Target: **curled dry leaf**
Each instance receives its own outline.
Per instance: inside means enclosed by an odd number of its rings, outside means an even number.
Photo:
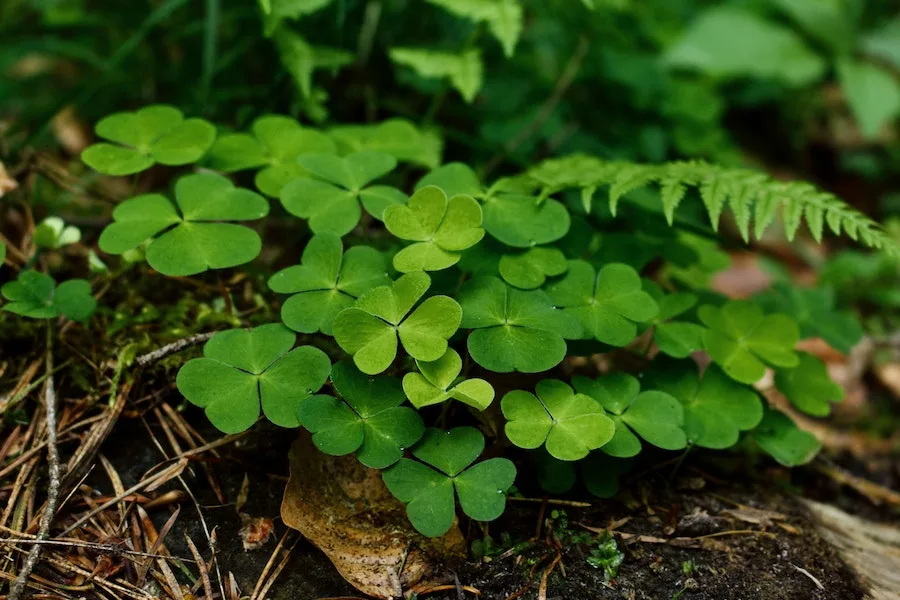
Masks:
[[[426,538],[414,530],[407,519],[404,505],[393,497],[383,483],[378,471],[364,466],[351,456],[335,457],[317,452],[308,434],[304,433],[293,445],[290,455],[291,473],[282,504],[281,515],[287,525],[299,531],[326,554],[344,578],[361,592],[383,599],[395,598],[414,585],[436,583],[428,580],[436,578],[438,566],[464,556],[465,543],[456,523],[445,535],[435,538]]]

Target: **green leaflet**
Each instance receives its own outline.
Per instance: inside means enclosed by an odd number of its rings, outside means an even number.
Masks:
[[[775,410],[767,410],[761,422],[753,432],[753,437],[760,447],[782,465],[790,467],[805,464],[811,460],[821,448],[821,443],[810,433],[799,429],[787,415]]]
[[[794,406],[805,413],[818,417],[825,417],[831,413],[831,404],[839,402],[844,398],[844,389],[830,379],[826,365],[822,361],[810,354],[801,351],[799,355],[799,362],[796,367],[788,369],[777,369],[775,373],[775,383],[777,387],[791,402]]]
[[[429,3],[437,5],[458,16],[477,22],[485,22],[491,33],[501,44],[506,57],[512,57],[523,27],[523,9],[518,0],[428,0]]]
[[[260,409],[269,421],[283,427],[298,427],[297,407],[323,386],[331,371],[331,363],[322,351],[311,346],[302,346],[292,350],[296,335],[279,323],[260,326],[250,330],[236,329],[219,332],[206,343],[203,351],[204,357],[190,360],[179,370],[176,381],[179,391],[192,403],[203,408],[211,423],[223,433],[238,433],[251,427],[259,417]]]
[[[509,284],[522,289],[533,289],[541,287],[548,277],[561,275],[568,270],[568,262],[561,250],[553,247],[533,247],[520,254],[503,254],[498,264],[498,269],[502,278]]]
[[[408,120],[393,118],[377,124],[363,125],[340,125],[330,129],[329,134],[337,143],[342,154],[365,151],[375,151],[389,154],[399,161],[423,166],[427,168],[435,168],[440,164],[443,147],[442,139],[433,130],[421,130]]]
[[[476,49],[467,50],[459,54],[412,48],[395,48],[390,50],[389,55],[392,61],[400,65],[411,68],[419,75],[426,78],[447,78],[452,86],[457,90],[466,102],[472,103],[483,84],[483,65],[480,50]]]
[[[53,249],[58,249],[71,244],[79,242],[81,238],[81,232],[77,227],[71,226],[66,226],[63,220],[57,217],[48,217],[41,222],[35,229],[33,239],[36,246]]]
[[[529,248],[533,246],[547,244],[558,240],[565,236],[570,226],[570,215],[564,206],[555,200],[517,194],[502,194],[484,199],[483,216],[484,227],[488,234],[506,245],[519,248]]]
[[[657,284],[645,280],[643,284],[644,288],[657,303],[659,307],[659,312],[652,322],[654,327],[654,340],[662,353],[675,358],[686,358],[694,352],[703,349],[703,336],[705,329],[697,323],[672,319],[683,314],[695,306],[698,300],[695,294],[684,292],[678,292],[665,295]]]
[[[486,381],[478,378],[458,380],[462,367],[462,361],[457,352],[449,347],[442,357],[434,361],[416,361],[419,373],[411,372],[404,375],[402,385],[406,396],[417,409],[430,405],[441,403],[451,398],[469,405],[480,411],[485,410],[494,399],[494,388]]]
[[[54,279],[48,275],[30,270],[23,270],[18,276],[16,280],[8,282],[0,288],[0,292],[8,302],[2,306],[2,310],[30,318],[41,319],[49,319],[63,316],[74,321],[87,321],[96,309],[97,303],[91,293],[90,283],[82,279],[72,279],[57,285]]]

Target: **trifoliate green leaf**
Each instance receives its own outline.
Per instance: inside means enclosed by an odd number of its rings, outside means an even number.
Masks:
[[[81,231],[75,226],[66,226],[63,220],[57,217],[48,217],[41,222],[35,229],[33,236],[33,242],[39,247],[54,249],[58,249],[67,245],[79,242],[81,238]]]
[[[572,383],[576,391],[591,397],[610,413],[615,426],[615,432],[611,440],[602,447],[603,452],[624,459],[640,453],[641,443],[635,433],[649,443],[667,450],[677,450],[686,447],[687,441],[684,430],[684,413],[681,403],[670,395],[658,390],[640,392],[640,382],[633,376],[623,373],[613,373],[594,380],[581,376],[573,376]]]
[[[502,194],[485,199],[483,204],[484,228],[493,237],[507,245],[519,248],[528,248],[553,242],[565,236],[570,227],[570,216],[563,204],[551,199],[543,199],[524,195]]]
[[[329,376],[331,364],[324,352],[311,346],[302,346],[291,350],[296,335],[281,324],[269,324],[250,329],[236,329],[219,332],[206,343],[203,351],[204,357],[190,360],[179,370],[176,381],[179,390],[190,402],[205,409],[206,416],[215,427],[225,433],[238,433],[251,427],[260,416],[260,408],[269,421],[283,427],[298,427],[297,407],[322,387]]]
[[[151,105],[134,112],[122,112],[111,115],[98,122],[95,128],[97,135],[113,143],[103,142],[91,145],[82,152],[81,159],[92,168],[107,175],[127,175],[143,171],[157,163],[174,166],[187,164],[198,161],[212,145],[216,135],[215,127],[205,120],[193,118],[185,120],[182,112],[173,107],[164,105]]]
[[[431,171],[416,184],[416,190],[432,185],[441,188],[449,198],[458,195],[465,195],[480,199],[484,197],[484,190],[475,172],[465,163],[453,162],[441,166]]]
[[[342,243],[339,237],[329,234],[319,234],[311,238],[303,252],[300,265],[291,266],[279,271],[269,279],[268,285],[274,292],[294,294],[283,303],[281,313],[282,321],[293,330],[309,334],[319,331],[332,336],[332,324],[335,316],[342,310],[351,306],[359,296],[373,288],[390,282],[386,272],[386,261],[383,255],[373,248],[366,246],[355,246],[342,253]]]
[[[416,361],[420,373],[413,372],[405,374],[402,383],[405,394],[417,409],[430,405],[437,404],[451,398],[469,405],[480,411],[485,410],[494,399],[494,388],[485,380],[476,378],[463,380],[456,383],[462,368],[462,361],[457,352],[449,347],[444,355],[435,361]]]
[[[699,324],[685,321],[673,320],[696,305],[698,296],[685,292],[665,294],[658,284],[644,280],[643,284],[645,289],[659,306],[659,312],[652,322],[654,326],[654,340],[662,353],[677,358],[686,358],[694,352],[703,349],[703,333],[706,329]]]
[[[826,365],[819,359],[812,355],[804,352],[799,352],[799,365],[790,369],[775,369],[775,383],[779,391],[783,393],[798,409],[813,416],[822,417],[829,415],[831,411],[831,404],[839,402],[844,398],[844,389],[830,378]]]
[[[741,431],[751,430],[758,425],[763,415],[763,404],[755,390],[732,380],[717,365],[710,365],[699,380],[695,363],[690,360],[656,360],[647,378],[646,385],[667,393],[679,400],[684,408],[684,430],[688,440],[701,447],[716,449],[728,448],[737,443]]]
[[[483,84],[483,66],[480,49],[472,49],[456,54],[431,50],[411,48],[395,48],[390,50],[389,55],[392,61],[400,65],[409,67],[422,77],[429,78],[447,78],[452,86],[457,90],[466,102],[472,103]]]
[[[506,419],[505,432],[510,441],[522,448],[533,449],[545,445],[550,455],[561,460],[572,461],[584,458],[590,451],[601,447],[612,439],[615,427],[611,419],[607,417],[602,407],[592,398],[581,393],[577,394],[564,382],[553,379],[544,379],[536,385],[536,395],[520,390],[511,391],[503,397],[501,404],[503,414]]]
[[[388,368],[395,358],[399,339],[407,353],[417,360],[432,361],[441,358],[448,348],[447,341],[458,329],[462,311],[456,301],[446,296],[432,296],[412,310],[431,285],[431,278],[424,271],[404,275],[390,285],[376,287],[362,295],[353,306],[340,312],[334,320],[334,336],[340,347],[353,356],[354,362],[361,371],[368,374],[378,374]]]
[[[300,156],[310,153],[327,153],[336,151],[336,145],[329,136],[314,129],[302,127],[295,119],[271,114],[255,120],[251,127],[252,134],[239,133],[223,135],[216,140],[205,159],[211,169],[226,172],[232,172],[249,169],[259,169],[255,177],[255,185],[262,193],[276,198],[285,185],[298,178],[309,174],[296,162]]]
[[[282,189],[280,199],[288,212],[309,221],[310,229],[315,233],[330,233],[340,236],[346,235],[357,225],[361,215],[360,202],[374,218],[381,219],[386,206],[406,202],[406,196],[398,190],[384,186],[365,187],[368,183],[385,175],[396,167],[396,160],[390,155],[377,152],[360,152],[341,157],[331,154],[310,154],[299,157],[299,164],[316,178],[302,177],[294,180]]]
[[[445,270],[459,261],[461,251],[475,245],[484,235],[481,206],[470,196],[456,195],[449,199],[441,187],[427,186],[415,192],[407,205],[396,205],[388,207],[384,212],[385,226],[393,235],[401,239],[416,242],[399,251],[393,258],[393,266],[401,272]]]
[[[147,240],[152,239],[146,250],[146,258],[151,267],[166,275],[175,276],[193,275],[211,269],[221,269],[244,264],[253,260],[261,251],[261,241],[258,234],[250,228],[220,221],[244,221],[260,219],[268,214],[269,206],[263,197],[248,190],[237,188],[225,177],[210,173],[183,176],[175,185],[175,205],[164,196],[157,194],[141,195],[125,201],[113,211],[114,222],[105,228],[99,240],[100,249],[111,254],[122,254],[137,247]]]
[[[470,518],[481,521],[490,521],[500,516],[505,508],[506,493],[515,480],[516,470],[511,461],[503,458],[494,458],[472,465],[484,448],[484,438],[478,430],[470,427],[460,427],[447,431],[427,428],[422,440],[411,451],[421,462],[405,458],[383,472],[383,480],[392,494],[407,505],[407,514],[414,527],[425,536],[436,537],[445,534],[452,526],[455,510],[454,490],[463,510]]]
[[[606,265],[598,272],[587,262],[580,260],[569,261],[569,268],[564,278],[547,286],[547,293],[555,305],[562,307],[565,313],[577,319],[584,329],[584,337],[616,346],[624,346],[631,342],[637,334],[636,322],[646,322],[658,315],[659,307],[650,295],[643,291],[638,273],[627,265],[616,263]]]
[[[522,7],[518,0],[428,0],[431,4],[435,4],[460,17],[467,18],[476,22],[485,22],[491,33],[501,44],[506,57],[512,57],[522,29],[523,13]]]
[[[330,455],[343,455],[355,452],[358,460],[370,468],[383,469],[398,461],[406,448],[412,446],[422,435],[424,428],[421,418],[415,410],[401,405],[406,401],[398,379],[388,376],[370,377],[362,373],[350,362],[342,361],[334,365],[330,376],[335,389],[343,400],[321,394],[299,403],[297,415],[301,424],[313,434],[312,440],[320,450]]]
[[[511,288],[495,277],[479,277],[466,282],[458,296],[463,311],[462,328],[475,329],[468,338],[468,348],[471,356],[481,366],[494,372],[540,372],[553,368],[565,358],[567,348],[565,339],[579,339],[583,330],[574,318],[553,307],[549,297],[541,290],[523,291]]]
[[[810,433],[798,428],[788,416],[774,409],[769,409],[765,414],[761,422],[752,434],[758,445],[782,465],[790,467],[802,465],[812,460],[821,448],[821,443]]]
[[[728,375],[739,382],[751,384],[759,380],[765,373],[766,364],[778,367],[791,368],[798,365],[799,359],[793,349],[799,339],[799,330],[794,320],[783,314],[764,315],[762,309],[755,303],[748,301],[732,301],[720,308],[709,305],[702,306],[699,310],[699,319],[709,328],[704,333],[704,345],[712,360],[719,364]]]
[[[370,151],[382,152],[390,155],[399,161],[423,166],[427,168],[434,168],[440,165],[443,147],[442,139],[431,130],[420,130],[412,122],[402,119],[390,119],[381,123],[366,125],[340,125],[329,130],[330,135],[337,141],[343,153]]]
[[[534,247],[522,253],[503,255],[499,262],[499,272],[502,278],[509,284],[522,289],[532,289],[540,287],[545,283],[547,277],[560,275],[566,272],[568,268],[568,261],[560,249],[552,247]]]
[[[91,294],[90,282],[82,279],[74,279],[66,281],[57,286],[53,278],[48,275],[30,270],[25,270],[20,273],[15,281],[8,282],[0,288],[0,294],[10,302],[2,306],[2,310],[30,318],[47,319],[63,316],[74,321],[87,321],[96,309],[96,301]]]

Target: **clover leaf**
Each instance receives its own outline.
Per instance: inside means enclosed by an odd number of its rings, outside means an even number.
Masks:
[[[517,446],[528,449],[533,449],[544,445],[551,456],[564,461],[574,461],[585,457],[590,451],[601,447],[613,438],[615,426],[599,404],[589,396],[574,392],[570,386],[559,380],[545,378],[536,385],[536,395],[517,389],[506,394],[501,401],[502,414],[508,421],[505,426],[506,436]]]
[[[619,489],[619,481],[621,476],[629,471],[632,465],[633,460],[617,458],[600,451],[590,453],[587,457],[578,463],[580,468],[582,479],[587,490],[592,494],[600,498],[610,498],[616,495]]]
[[[333,319],[340,311],[353,305],[355,299],[374,287],[389,283],[384,256],[372,247],[364,246],[355,246],[342,253],[342,243],[339,237],[329,234],[319,234],[311,238],[303,252],[300,265],[296,265],[280,270],[269,279],[268,285],[274,292],[294,294],[283,303],[281,311],[282,321],[293,330],[308,334],[320,331],[331,336]]]
[[[467,379],[457,382],[462,368],[462,360],[455,350],[449,347],[442,357],[434,361],[416,361],[419,373],[411,372],[404,375],[402,385],[406,396],[417,409],[430,405],[437,404],[451,398],[469,405],[480,411],[485,410],[494,399],[494,390],[490,383],[479,378]]]
[[[227,134],[219,137],[210,149],[206,159],[209,168],[223,172],[232,172],[250,169],[260,169],[255,176],[255,185],[262,193],[276,198],[285,185],[309,173],[296,161],[300,156],[311,153],[336,152],[335,142],[327,135],[314,129],[302,127],[295,119],[277,115],[270,115],[256,119],[251,126],[252,134],[242,133]]]
[[[2,310],[30,318],[41,319],[50,319],[62,316],[74,321],[86,321],[94,313],[97,303],[91,293],[90,283],[82,279],[72,279],[57,285],[54,279],[48,275],[31,270],[25,270],[18,275],[17,279],[3,285],[0,292],[9,302],[3,306]]]
[[[370,377],[362,373],[350,362],[342,361],[335,364],[331,373],[332,385],[343,400],[324,395],[316,395],[300,403],[297,409],[297,416],[301,424],[313,434],[312,439],[319,450],[328,454],[340,456],[354,452],[361,463],[372,468],[383,469],[398,461],[406,448],[418,441],[424,430],[422,419],[414,409],[401,406],[405,400],[399,380],[388,376]]]
[[[518,254],[504,254],[500,259],[498,267],[501,277],[509,284],[522,289],[532,289],[540,287],[545,283],[547,277],[560,275],[568,271],[568,261],[560,249],[552,247],[535,247]]]
[[[565,339],[578,339],[582,334],[582,329],[574,318],[555,308],[546,294],[540,290],[522,291],[509,287],[496,277],[479,277],[471,280],[464,285],[458,296],[463,312],[461,327],[475,330],[469,335],[467,346],[473,359],[484,368],[497,372],[539,372],[548,370],[560,363],[565,357],[567,349]]]
[[[460,260],[460,252],[475,245],[484,235],[481,206],[470,196],[456,195],[449,199],[441,187],[427,186],[416,191],[410,199],[408,205],[396,204],[386,208],[383,215],[386,228],[396,237],[415,242],[399,251],[393,258],[394,268],[401,272],[423,271],[435,271],[449,268]]]
[[[431,185],[441,188],[449,198],[458,195],[467,195],[481,200],[485,195],[484,190],[475,172],[465,163],[453,162],[442,165],[432,170],[418,181],[415,187],[416,191]]]
[[[421,130],[413,123],[405,119],[393,118],[376,124],[358,125],[340,125],[330,129],[329,133],[339,145],[342,153],[357,152],[365,150],[383,152],[391,155],[399,161],[421,165],[427,168],[433,168],[440,164],[443,145],[441,138],[432,130]]]
[[[340,347],[353,356],[353,361],[362,372],[373,375],[380,373],[387,369],[395,358],[399,339],[408,354],[418,360],[433,361],[442,357],[448,348],[447,341],[458,329],[462,311],[456,301],[446,296],[431,296],[412,310],[431,285],[431,278],[424,271],[404,275],[390,285],[376,287],[363,294],[352,307],[343,310],[334,318],[333,334]]]
[[[378,152],[357,152],[344,157],[339,157],[333,154],[307,154],[299,158],[299,164],[314,177],[299,177],[283,187],[279,196],[286,210],[296,216],[308,220],[309,227],[315,233],[332,233],[339,236],[347,235],[357,224],[361,215],[360,202],[374,218],[381,220],[387,206],[406,203],[406,196],[400,190],[387,186],[376,186],[366,187],[368,183],[385,175],[396,167],[397,161],[390,155]]]
[[[584,337],[616,346],[624,346],[631,342],[637,334],[636,322],[645,322],[654,318],[660,311],[656,301],[642,289],[639,275],[632,267],[618,263],[608,264],[596,272],[590,264],[581,260],[569,261],[569,270],[563,278],[547,287],[547,293],[553,302],[578,321],[584,329]]]
[[[181,178],[175,184],[175,204],[161,194],[146,194],[126,200],[113,211],[114,222],[105,228],[99,239],[100,248],[107,253],[122,254],[137,247],[148,239],[152,240],[146,250],[146,258],[151,267],[168,276],[185,276],[197,274],[207,270],[232,267],[252,261],[262,249],[259,235],[248,227],[220,221],[243,221],[260,219],[268,214],[269,206],[263,197],[251,191],[236,187],[225,177],[210,173],[188,175]]]
[[[57,217],[48,217],[41,222],[34,230],[33,241],[36,246],[53,249],[58,249],[64,246],[79,242],[81,238],[81,231],[75,226],[66,226],[63,220]]]
[[[473,465],[484,449],[484,436],[473,427],[459,427],[448,431],[427,428],[420,442],[412,449],[412,454],[422,462],[404,458],[383,472],[382,477],[392,494],[407,505],[407,514],[411,524],[426,537],[437,537],[447,532],[453,524],[455,509],[454,491],[465,514],[476,521],[492,521],[504,512],[507,491],[516,479],[516,469],[512,462],[504,458],[492,458]]]
[[[778,389],[790,400],[792,404],[805,413],[819,417],[827,416],[831,411],[831,404],[839,402],[844,398],[844,389],[830,378],[826,365],[819,359],[812,355],[804,352],[799,352],[799,365],[790,369],[776,369],[775,374],[775,383]]]
[[[704,333],[704,346],[713,361],[720,365],[728,376],[742,383],[753,384],[764,375],[767,364],[777,367],[791,368],[799,365],[799,357],[792,351],[799,338],[799,330],[793,319],[783,314],[764,315],[762,309],[755,303],[748,301],[731,301],[720,308],[709,305],[702,306],[698,313],[700,320],[709,328]]]
[[[178,372],[176,381],[179,391],[194,405],[204,408],[206,416],[217,429],[228,434],[241,432],[252,426],[260,416],[260,408],[269,421],[283,427],[296,427],[300,424],[297,415],[297,407],[323,386],[329,375],[332,365],[323,351],[311,346],[302,346],[291,350],[296,338],[295,334],[281,324],[268,324],[251,329],[234,329],[219,332],[206,343],[203,350],[204,357],[190,360]]]
[[[113,143],[103,142],[91,145],[82,152],[81,159],[89,166],[102,173],[110,175],[127,175],[143,171],[158,163],[172,166],[185,165],[199,160],[212,145],[216,135],[215,127],[207,121],[195,118],[185,119],[181,110],[165,105],[151,105],[134,112],[121,112],[108,116],[97,123],[95,130],[97,135]]]
[[[656,301],[659,307],[659,313],[652,321],[654,328],[654,340],[662,353],[675,358],[686,358],[694,352],[703,348],[703,336],[705,328],[698,324],[685,321],[671,320],[691,309],[697,302],[697,295],[685,292],[680,292],[669,294],[663,294],[656,284],[645,282],[644,287]]]
[[[483,206],[483,220],[485,230],[493,237],[509,246],[524,248],[550,243],[560,239],[568,232],[570,224],[570,215],[564,206],[556,200],[517,194],[499,194],[485,199]]]
[[[785,414],[773,409],[768,409],[756,429],[752,432],[752,436],[760,447],[782,465],[790,467],[806,464],[816,455],[821,448],[821,444],[813,434],[798,428],[794,422]]]
[[[581,376],[573,376],[572,383],[576,391],[591,397],[610,413],[615,426],[615,432],[611,440],[600,449],[615,457],[626,458],[637,455],[641,449],[641,443],[637,435],[654,445],[667,450],[677,450],[686,447],[687,441],[684,430],[684,411],[680,402],[667,393],[656,390],[640,392],[640,382],[633,376],[623,373],[613,373],[594,380]]]
[[[728,448],[738,442],[740,432],[750,430],[758,425],[763,416],[763,405],[756,391],[731,379],[717,365],[710,365],[698,381],[695,362],[688,360],[656,360],[648,377],[648,385],[665,392],[678,399],[684,407],[684,430],[688,440],[700,447],[716,449]]]

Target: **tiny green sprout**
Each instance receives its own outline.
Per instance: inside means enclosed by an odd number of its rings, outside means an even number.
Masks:
[[[749,301],[731,301],[720,308],[709,305],[699,307],[699,318],[708,329],[704,333],[704,345],[712,360],[721,366],[727,375],[742,383],[753,384],[764,375],[767,364],[775,367],[792,368],[799,364],[799,359],[793,349],[799,338],[799,330],[793,319],[783,314],[765,315],[759,306]]]
[[[790,467],[802,465],[807,463],[814,458],[821,448],[821,444],[814,435],[797,427],[790,417],[779,411],[769,409],[765,414],[761,422],[753,432],[752,436],[760,447],[782,465]]]
[[[437,537],[447,532],[453,524],[455,513],[454,491],[465,514],[477,521],[491,521],[500,516],[505,508],[506,496],[516,477],[516,469],[512,462],[504,458],[491,458],[472,465],[484,449],[484,436],[473,427],[458,427],[448,431],[428,428],[420,442],[411,451],[419,461],[403,458],[382,473],[383,479],[392,494],[407,505],[407,515],[414,527],[426,537]]]
[[[794,406],[805,413],[818,417],[824,417],[829,415],[831,411],[831,405],[841,401],[844,396],[843,388],[830,379],[826,365],[819,358],[804,352],[799,352],[799,365],[790,369],[776,369],[775,374],[775,385],[791,402]]]
[[[386,153],[372,152],[357,152],[342,158],[332,154],[306,154],[299,158],[299,164],[314,177],[298,177],[282,188],[279,196],[286,210],[296,216],[308,220],[309,227],[315,233],[331,233],[342,237],[352,231],[361,218],[360,202],[369,214],[380,221],[387,206],[406,203],[407,196],[396,188],[381,185],[366,187],[370,182],[387,174],[396,167],[397,160]]]
[[[296,427],[300,425],[297,415],[297,407],[323,386],[330,374],[331,364],[324,352],[311,346],[302,346],[292,350],[296,338],[295,334],[281,324],[268,324],[251,329],[237,329],[222,331],[213,336],[204,346],[203,357],[190,360],[179,370],[176,380],[179,391],[192,403],[205,409],[206,416],[215,427],[225,433],[238,433],[251,427],[260,416],[260,408],[269,421],[283,427]]]
[[[97,135],[113,143],[103,142],[92,145],[83,151],[81,158],[87,165],[104,174],[121,176],[142,172],[157,163],[171,166],[184,165],[198,161],[212,145],[216,135],[215,126],[204,120],[195,118],[185,119],[181,110],[165,105],[151,105],[134,112],[122,112],[111,115],[98,122],[95,128]]]
[[[313,434],[312,440],[319,450],[332,455],[344,455],[354,452],[361,463],[372,468],[383,469],[397,462],[402,456],[405,449],[419,440],[424,430],[422,419],[414,409],[402,406],[405,400],[398,378],[383,375],[372,378],[362,373],[350,362],[343,361],[334,365],[330,378],[335,390],[343,400],[324,395],[316,395],[301,402],[296,412],[300,423]]]
[[[637,378],[627,374],[618,372],[602,376],[595,380],[582,376],[573,376],[572,383],[576,391],[593,398],[610,413],[615,426],[615,433],[611,440],[602,447],[603,451],[615,457],[626,458],[637,455],[641,449],[639,436],[649,443],[667,450],[678,450],[686,447],[687,441],[684,430],[684,411],[680,402],[670,395],[659,390],[640,391],[641,385]]]
[[[281,315],[283,322],[294,331],[310,334],[319,331],[331,336],[334,317],[342,310],[351,306],[359,296],[375,287],[391,283],[386,271],[386,261],[383,255],[373,248],[366,246],[355,246],[344,252],[340,237],[330,234],[319,234],[311,238],[304,249],[300,264],[280,270],[269,279],[268,285],[274,292],[292,294],[282,306]]]
[[[681,563],[681,570],[683,574],[690,576],[697,572],[697,568],[693,561],[689,560],[686,560]]]
[[[260,236],[249,227],[221,221],[244,221],[260,219],[268,214],[268,202],[261,196],[251,191],[236,187],[225,177],[210,173],[188,175],[181,178],[175,184],[175,204],[161,194],[146,194],[126,200],[113,211],[114,222],[105,228],[99,240],[100,249],[111,254],[122,254],[139,246],[147,240],[151,239],[146,251],[146,258],[151,267],[163,274],[171,276],[185,276],[197,274],[210,269],[221,269],[244,264],[253,260],[261,250]]]
[[[418,301],[424,296],[431,284],[431,278],[422,271],[403,275],[389,286],[379,286],[363,294],[352,307],[342,310],[334,319],[334,336],[340,347],[353,356],[354,362],[362,372],[373,375],[380,373],[388,368],[396,356],[399,339],[407,353],[416,360],[431,361],[441,358],[448,348],[447,340],[458,330],[462,311],[456,301],[446,296],[433,296],[426,299],[413,310]]]
[[[245,133],[233,133],[220,136],[210,149],[206,157],[207,165],[212,169],[227,173],[250,169],[259,169],[255,176],[255,186],[267,196],[277,197],[285,185],[309,173],[296,160],[302,155],[312,153],[330,153],[336,151],[336,145],[329,136],[317,130],[303,127],[293,118],[277,115],[270,115],[257,118],[251,126],[252,135]]]
[[[455,350],[448,348],[444,355],[435,361],[415,361],[420,373],[410,372],[403,376],[402,385],[404,392],[409,400],[417,409],[446,401],[451,398],[464,403],[480,411],[484,410],[492,403],[495,393],[493,387],[485,380],[476,378],[457,381],[462,369],[462,360]]]
[[[511,391],[503,397],[501,404],[503,414],[507,421],[505,428],[506,436],[517,446],[528,449],[533,449],[544,445],[551,456],[560,460],[572,461],[584,458],[590,451],[601,447],[613,438],[615,426],[602,407],[590,396],[574,392],[570,386],[561,381],[553,379],[544,379],[536,385],[536,395],[520,390]]]
[[[383,215],[386,228],[397,238],[414,242],[397,253],[393,259],[393,265],[399,272],[434,271],[450,268],[460,260],[460,252],[478,243],[484,235],[481,206],[469,195],[456,195],[449,199],[441,188],[434,186],[425,186],[414,193],[407,205],[397,204],[386,207]]]
[[[686,358],[694,352],[703,349],[703,335],[706,328],[696,323],[674,319],[686,312],[696,305],[698,299],[696,295],[685,292],[679,292],[668,294],[664,294],[659,286],[653,282],[644,281],[644,288],[657,303],[659,307],[659,313],[651,322],[654,328],[653,334],[654,340],[662,353],[675,358]]]
[[[534,247],[520,253],[506,253],[499,259],[498,269],[501,277],[509,284],[522,289],[533,289],[541,287],[548,277],[561,275],[568,270],[568,262],[562,251],[553,247]]]
[[[82,279],[72,279],[57,285],[53,278],[48,275],[31,270],[25,270],[20,273],[16,280],[4,284],[0,292],[9,302],[3,306],[2,310],[34,319],[51,319],[63,316],[74,321],[87,321],[95,311],[97,304],[91,293],[90,283]]]
[[[541,290],[524,291],[511,288],[495,277],[477,277],[466,283],[458,295],[463,311],[462,327],[475,330],[469,336],[467,344],[471,356],[481,366],[494,372],[508,372],[517,371],[531,373],[549,370],[565,359],[567,348],[565,339],[579,339],[583,333],[581,327],[574,318],[555,308],[547,295]]]
[[[700,447],[722,449],[730,447],[737,443],[741,432],[750,430],[757,426],[763,417],[763,405],[759,396],[753,388],[736,382],[730,378],[717,365],[710,365],[698,381],[695,362],[688,360],[663,360],[657,359],[648,375],[646,384],[669,394],[678,399],[684,407],[684,429],[688,440]]]
[[[571,220],[568,212],[562,204],[555,200],[517,194],[499,194],[485,199],[483,207],[484,216],[483,220],[485,229],[492,237],[509,246],[520,248],[524,248],[551,243],[564,237],[569,229]]]
[[[604,573],[604,579],[608,581],[617,577],[620,567],[624,561],[625,555],[619,550],[614,537],[608,532],[604,532],[597,541],[586,560],[589,565],[595,568],[602,569]]]
[[[577,319],[583,328],[585,339],[594,339],[615,346],[624,346],[631,342],[637,334],[637,323],[647,322],[657,316],[659,308],[656,302],[642,287],[640,276],[632,267],[618,263],[607,264],[597,273],[589,263],[579,260],[570,261],[568,271],[563,278],[547,287],[547,293],[555,304],[562,307],[566,313]]]
[[[63,220],[57,217],[46,217],[35,229],[33,236],[33,240],[36,246],[51,249],[58,249],[71,244],[79,242],[81,238],[81,231],[75,226],[66,226]]]
[[[451,162],[434,169],[424,176],[416,185],[416,191],[430,185],[436,186],[442,189],[449,198],[458,195],[465,195],[482,200],[485,196],[485,192],[475,172],[467,164],[456,162]]]

